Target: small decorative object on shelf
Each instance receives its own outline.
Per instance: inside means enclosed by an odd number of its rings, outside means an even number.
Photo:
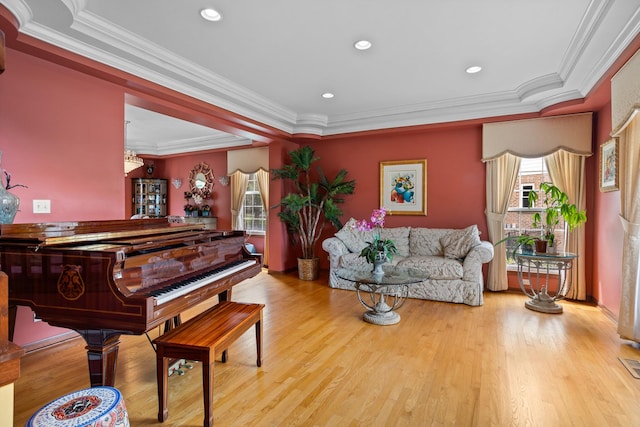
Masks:
[[[25,185],[19,184],[10,185],[11,174],[4,170],[3,171],[5,178],[5,182],[0,182],[2,185],[0,188],[0,224],[12,224],[19,208],[19,197],[7,191],[15,187],[22,187],[29,188]],[[0,170],[1,168],[1,162],[2,152],[0,152]]]
[[[368,262],[374,265],[373,274],[384,274],[382,266],[388,259],[389,263],[393,260],[393,256],[398,252],[394,242],[390,239],[381,239],[380,231],[384,226],[386,212],[386,208],[374,209],[370,217],[370,221],[362,220],[356,222],[355,227],[361,231],[369,231],[374,230],[373,240],[360,252],[360,257],[364,257]]]

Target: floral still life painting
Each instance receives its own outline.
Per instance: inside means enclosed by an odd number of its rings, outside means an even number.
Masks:
[[[412,215],[426,215],[426,160],[410,160],[408,161],[396,161],[380,162],[380,201],[381,207],[391,214]]]

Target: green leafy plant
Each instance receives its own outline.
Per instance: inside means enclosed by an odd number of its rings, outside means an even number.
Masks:
[[[575,204],[570,204],[567,194],[563,192],[556,186],[551,183],[543,182],[540,186],[541,195],[534,191],[530,191],[528,195],[529,206],[535,206],[535,202],[541,200],[544,207],[543,212],[534,212],[532,219],[532,227],[542,229],[541,235],[538,237],[527,234],[515,236],[508,236],[496,243],[496,245],[508,242],[514,243],[514,247],[510,254],[514,256],[518,250],[530,245],[533,246],[537,240],[545,240],[552,245],[554,241],[556,227],[560,224],[560,219],[564,219],[565,223],[571,231],[588,221],[584,210],[578,210]]]
[[[540,186],[540,196],[536,191],[531,191],[528,195],[530,206],[535,206],[536,201],[541,200],[544,207],[543,212],[535,212],[533,216],[533,227],[542,229],[541,238],[553,244],[556,228],[563,218],[570,231],[583,224],[587,221],[586,212],[577,208],[575,204],[569,203],[568,195],[551,183],[543,182]]]
[[[281,221],[285,223],[290,234],[294,240],[299,239],[301,246],[303,259],[315,259],[315,247],[327,223],[338,229],[342,227],[339,217],[344,213],[337,206],[344,202],[343,196],[355,192],[355,180],[347,180],[348,171],[341,169],[332,180],[327,178],[320,167],[316,167],[317,181],[312,180],[312,165],[320,159],[315,156],[315,152],[310,146],[304,146],[289,153],[290,163],[279,169],[271,169],[273,179],[282,179],[291,183],[294,189],[283,197],[277,206],[282,209],[278,214]]]

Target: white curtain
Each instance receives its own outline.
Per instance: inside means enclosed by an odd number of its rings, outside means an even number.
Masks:
[[[270,177],[269,172],[261,168],[256,172],[256,176],[264,210],[267,218],[267,222],[265,230],[268,230],[269,194],[269,179]],[[265,245],[263,259],[263,264],[268,266],[268,253],[269,255],[268,244],[269,240],[267,235],[267,231],[265,231],[265,240],[264,238]]]
[[[240,230],[244,229],[240,216],[242,212],[243,203],[249,179],[249,175],[237,170],[231,176],[231,208],[232,230]]]
[[[504,228],[503,223],[508,207],[510,198],[517,180],[520,166],[520,158],[506,153],[497,158],[486,161],[486,216],[490,241],[495,243],[504,238]],[[487,285],[488,289],[493,291],[508,290],[506,250],[502,247],[500,250],[496,250],[492,261],[489,265]]]
[[[545,157],[546,164],[552,181],[560,190],[567,194],[570,203],[574,203],[579,210],[586,210],[585,159],[583,155],[574,154],[563,150],[559,150]],[[571,232],[567,231],[564,251],[577,254],[578,258],[574,263],[572,271],[572,287],[567,295],[568,298],[579,300],[586,300],[586,287],[585,268],[586,264],[585,253],[585,227],[581,226]]]
[[[637,114],[619,134],[621,210],[621,219],[624,231],[622,261],[622,283],[620,312],[618,322],[618,333],[622,338],[640,342],[640,214],[640,119]]]

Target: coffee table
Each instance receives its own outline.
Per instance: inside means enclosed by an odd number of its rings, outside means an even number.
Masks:
[[[383,265],[384,274],[380,275],[371,273],[371,271],[345,268],[341,268],[336,271],[337,275],[346,280],[354,282],[359,301],[368,311],[363,314],[363,321],[377,325],[391,325],[400,322],[400,316],[395,310],[401,307],[407,299],[410,285],[423,281],[428,278],[428,274],[423,271],[413,268]]]

